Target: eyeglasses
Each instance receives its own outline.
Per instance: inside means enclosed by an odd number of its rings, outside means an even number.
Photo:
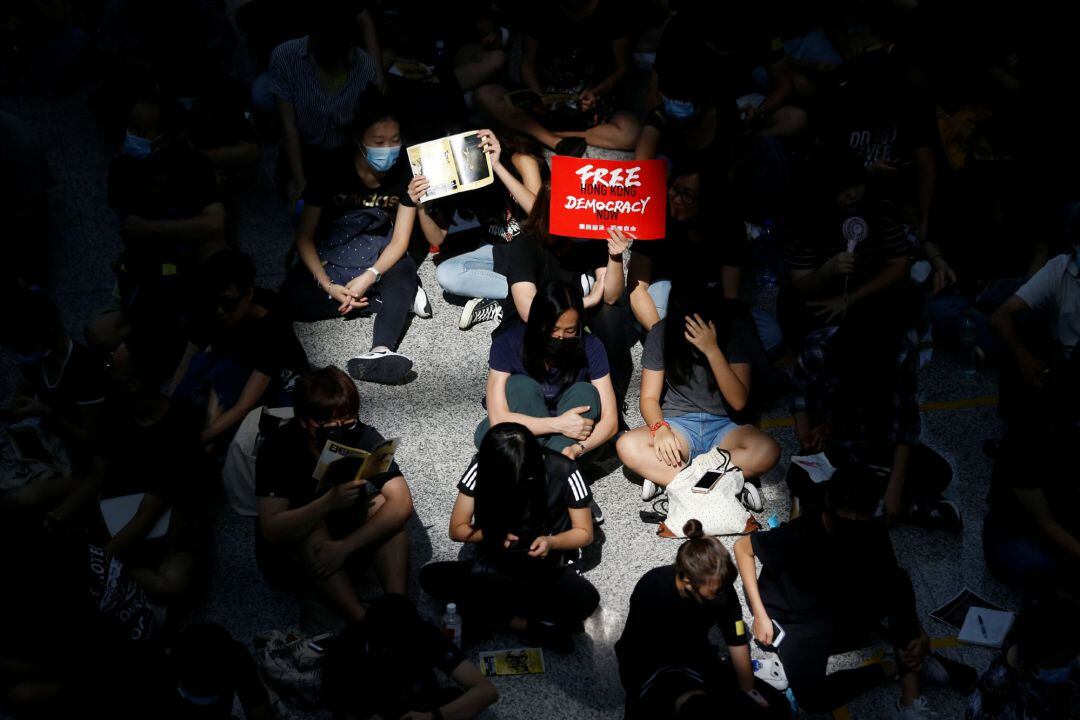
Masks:
[[[341,428],[342,430],[349,431],[355,430],[359,426],[359,422],[358,418],[353,418],[347,424],[341,425],[335,424],[347,419],[345,418],[333,418],[320,423],[315,423],[314,427],[317,429]]]
[[[687,189],[678,187],[673,185],[669,188],[668,192],[669,198],[680,201],[685,204],[695,204],[699,199],[697,194]]]

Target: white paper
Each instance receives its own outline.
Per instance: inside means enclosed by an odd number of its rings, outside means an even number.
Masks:
[[[134,494],[106,499],[100,501],[101,513],[110,535],[114,536],[129,523],[136,513],[145,495],[143,492]],[[162,537],[167,533],[171,519],[171,506],[162,515],[145,538],[152,539]]]
[[[969,609],[963,625],[957,637],[963,642],[991,647],[1001,647],[1007,634],[1015,619],[1015,613],[973,606]]]
[[[807,472],[811,480],[816,484],[820,484],[827,481],[832,477],[836,470],[831,464],[823,452],[812,455],[804,456],[792,456],[792,461]]]

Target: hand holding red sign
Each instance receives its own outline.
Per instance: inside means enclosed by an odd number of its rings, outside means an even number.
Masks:
[[[661,160],[616,161],[555,156],[552,160],[550,230],[552,234],[581,238],[611,240],[613,230],[640,240],[663,239],[665,232],[666,208],[666,164]]]

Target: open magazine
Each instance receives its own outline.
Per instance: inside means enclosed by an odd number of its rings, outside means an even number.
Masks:
[[[553,92],[545,93],[530,89],[521,89],[504,94],[504,101],[511,106],[533,111],[552,110],[564,107],[577,110],[578,95],[564,92]]]
[[[422,198],[424,202],[457,193],[471,190],[491,184],[494,180],[490,158],[481,147],[481,140],[478,131],[470,131],[408,147],[407,152],[413,175],[424,175],[431,184]]]
[[[367,479],[387,471],[394,459],[394,455],[399,444],[399,438],[393,438],[384,441],[370,452],[354,448],[332,441],[327,441],[319,457],[313,476],[317,483],[316,493],[330,486]]]
[[[488,676],[500,676],[545,673],[545,668],[542,648],[520,648],[510,650],[492,651],[480,653],[480,668],[483,675]]]

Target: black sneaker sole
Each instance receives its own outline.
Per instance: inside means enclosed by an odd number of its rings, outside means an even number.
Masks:
[[[395,384],[401,381],[412,368],[413,364],[410,359],[401,355],[389,355],[376,358],[353,358],[347,361],[347,371],[355,380],[384,384]]]

